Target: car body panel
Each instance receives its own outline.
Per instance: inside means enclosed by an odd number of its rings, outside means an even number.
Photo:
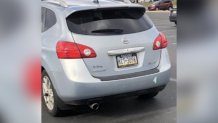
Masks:
[[[121,35],[117,36],[86,36],[72,33],[68,29],[66,22],[66,17],[71,13],[79,10],[83,10],[92,8],[98,8],[99,6],[91,4],[92,6],[84,4],[72,5],[68,7],[65,7],[58,5],[52,3],[42,2],[42,7],[45,7],[51,10],[55,13],[57,20],[56,24],[46,31],[42,33],[42,56],[41,54],[42,67],[48,74],[51,80],[55,90],[57,94],[64,103],[69,103],[74,100],[79,100],[98,97],[130,92],[134,91],[143,90],[164,85],[166,85],[169,81],[170,71],[171,65],[170,63],[167,49],[165,49],[154,51],[152,49],[153,45],[152,44],[154,40],[159,34],[158,30],[154,26],[150,29],[143,32],[139,32],[134,34]],[[58,41],[62,41],[75,42],[90,46],[96,51],[99,58],[87,59],[58,59],[56,52],[56,45]],[[136,48],[138,47],[144,47],[144,50],[138,52],[139,60],[139,65],[122,69],[118,69],[115,65],[114,57],[109,55],[108,52],[111,51],[126,49],[131,48]],[[144,71],[148,71],[155,68],[159,70],[153,73],[147,74],[133,75],[128,77],[122,78],[122,77],[115,80],[101,80],[101,77],[105,77],[119,75],[126,75]],[[99,7],[108,7],[112,8],[113,5],[118,3],[113,3],[113,1],[107,0],[102,0],[108,3],[106,4],[101,3]],[[108,71],[93,72],[92,66],[102,66]],[[142,7],[141,6],[124,3],[119,3],[119,6],[126,7],[126,6],[137,7],[135,6]],[[124,44],[122,40],[126,38],[129,40],[129,44]]]
[[[89,71],[93,76],[98,77],[102,77],[113,76],[131,73],[137,72],[144,71],[156,68],[159,64],[160,58],[160,50],[154,51],[153,48],[153,43],[155,39],[159,34],[155,27],[146,31],[138,33],[121,35],[103,36],[93,36],[87,35],[89,36],[83,35],[73,34],[74,41],[80,44],[85,44],[90,47],[94,49],[98,57],[89,59],[83,59]],[[122,68],[118,68],[116,58],[117,55],[109,55],[108,53],[109,51],[120,50],[130,50],[130,48],[139,48],[137,47],[141,47],[145,48],[142,51],[136,52],[138,60],[138,65]],[[125,40],[129,42],[128,44],[124,44],[123,41]],[[122,53],[120,54],[124,54],[126,53]]]
[[[158,66],[159,71],[158,73],[147,75],[130,78],[118,80],[108,81],[102,81],[90,75],[84,64],[77,65],[76,68],[76,73],[66,65],[65,67],[64,65],[64,71],[66,72],[61,71],[49,72],[49,75],[52,81],[56,83],[56,90],[61,99],[65,102],[70,102],[73,100],[80,100],[104,96],[114,95],[122,93],[126,93],[139,90],[145,90],[150,88],[157,87],[164,85],[166,85],[169,81],[170,73],[170,69],[171,67],[170,62],[168,58],[163,58],[160,63],[159,68]],[[168,56],[168,52],[165,48],[162,52],[162,56],[164,57]],[[155,78],[157,78],[158,82],[154,82]],[[77,62],[82,64],[82,62],[78,60]],[[65,60],[61,60],[64,64]],[[67,72],[68,74],[65,73]]]

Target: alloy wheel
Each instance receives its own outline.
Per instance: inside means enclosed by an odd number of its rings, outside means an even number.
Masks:
[[[47,107],[50,111],[53,110],[54,106],[54,95],[51,82],[48,76],[44,76],[42,82],[43,80],[42,85],[43,97],[46,105]]]

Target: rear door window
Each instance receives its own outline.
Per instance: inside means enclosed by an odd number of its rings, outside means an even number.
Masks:
[[[140,32],[145,31],[151,28],[153,24],[151,23],[145,14],[145,9],[143,8],[116,8],[111,9],[100,9],[90,10],[80,11],[73,13],[69,16],[67,18],[67,24],[69,28],[70,31],[74,33],[88,35],[112,35],[127,34]]]
[[[45,28],[45,18],[46,12],[46,8],[42,7],[41,10],[41,32],[44,32]]]
[[[55,25],[57,21],[55,13],[51,10],[47,8],[44,8],[43,6],[42,11],[42,32],[45,32],[46,31]]]

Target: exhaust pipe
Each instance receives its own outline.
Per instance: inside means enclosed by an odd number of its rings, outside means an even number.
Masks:
[[[99,104],[97,103],[93,103],[88,106],[93,110],[95,110],[95,111],[99,109]]]

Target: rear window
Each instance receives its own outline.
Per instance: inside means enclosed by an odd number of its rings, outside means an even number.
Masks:
[[[145,9],[143,8],[115,8],[117,9],[112,8],[114,9],[97,9],[93,10],[79,11],[74,13],[67,17],[67,24],[71,32],[79,34],[92,35],[112,35],[127,34],[140,32],[145,31],[151,28],[152,28],[152,24],[150,20],[144,15],[145,13]]]

